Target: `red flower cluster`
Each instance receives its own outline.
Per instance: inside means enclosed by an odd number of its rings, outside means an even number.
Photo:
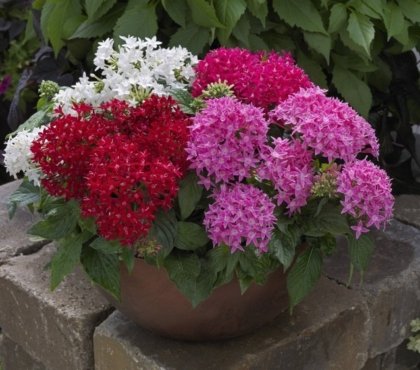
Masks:
[[[139,106],[131,107],[123,101],[113,100],[104,104],[97,110],[87,105],[82,104],[75,107],[78,116],[62,115],[49,126],[32,145],[33,158],[40,166],[44,175],[42,185],[50,194],[80,201],[83,215],[95,217],[97,223],[99,234],[108,239],[118,239],[124,244],[129,245],[146,235],[158,209],[169,209],[178,189],[177,180],[182,176],[187,167],[185,147],[188,139],[189,118],[181,111],[172,98],[152,96]]]
[[[199,96],[210,83],[221,81],[233,86],[235,96],[244,102],[260,107],[267,111],[273,108],[292,94],[296,92],[301,88],[307,88],[313,86],[313,84],[303,70],[296,65],[292,57],[288,54],[280,55],[274,52],[267,53],[263,52],[253,53],[249,50],[236,48],[219,48],[208,53],[204,59],[200,61],[196,67],[196,78],[192,87],[193,96]]]

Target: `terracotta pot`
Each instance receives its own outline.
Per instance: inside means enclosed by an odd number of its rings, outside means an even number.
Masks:
[[[264,286],[252,284],[245,294],[241,295],[239,284],[236,279],[216,289],[208,299],[202,302],[194,309],[190,303],[170,280],[165,269],[159,269],[146,263],[140,259],[136,259],[135,266],[131,275],[123,265],[121,269],[121,278],[122,300],[118,302],[107,294],[102,291],[117,309],[141,326],[163,336],[178,339],[193,341],[215,340],[234,337],[251,332],[273,320],[288,307],[288,300],[286,288],[286,277],[281,268],[269,275],[268,280]]]

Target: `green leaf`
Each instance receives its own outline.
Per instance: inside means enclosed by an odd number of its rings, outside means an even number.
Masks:
[[[92,217],[80,217],[78,221],[78,224],[80,228],[84,231],[88,231],[92,234],[97,234],[97,231],[95,219]]]
[[[181,255],[176,255],[172,254],[165,259],[164,265],[171,280],[175,283],[178,288],[191,302],[194,307],[209,296],[212,290],[215,279],[215,275],[204,265],[202,265],[200,260],[197,255],[193,254]]]
[[[360,72],[372,72],[376,71],[378,67],[376,64],[377,56],[374,62],[368,61],[354,54],[340,55],[333,53],[332,58],[335,64],[339,65],[345,69],[349,69]]]
[[[224,26],[217,17],[214,6],[210,4],[204,0],[187,0],[190,9],[192,13],[192,17],[195,24],[206,28],[219,27],[223,28]]]
[[[299,50],[297,54],[297,62],[300,67],[304,69],[304,70],[309,76],[312,81],[321,87],[327,88],[327,83],[326,76],[321,67],[316,61],[312,58],[307,57],[304,53]]]
[[[259,20],[264,28],[266,27],[266,20],[268,13],[268,6],[267,1],[251,0],[247,0],[247,3],[249,12]]]
[[[191,222],[178,222],[177,227],[177,233],[175,239],[175,245],[178,249],[187,250],[195,250],[206,245],[209,241],[207,234],[203,227],[195,223]]]
[[[367,117],[372,104],[372,94],[368,85],[354,74],[348,70],[336,65],[333,70],[333,77],[332,81],[338,91],[351,106],[356,109],[359,113],[365,117]]]
[[[249,48],[249,36],[251,28],[251,27],[247,14],[244,14],[239,20],[234,28],[232,32],[235,37],[246,47]]]
[[[337,205],[327,203],[322,207],[317,216],[313,216],[305,222],[307,226],[304,230],[304,234],[308,236],[316,237],[320,237],[326,234],[338,235],[342,235],[346,234],[350,232],[350,230],[347,219],[344,215],[341,214],[341,208]]]
[[[30,131],[34,129],[42,126],[49,122],[50,122],[51,119],[49,114],[46,109],[42,109],[31,116],[22,124],[18,127],[16,131],[11,134],[11,136],[23,130],[27,130]]]
[[[384,23],[387,31],[388,37],[388,41],[392,37],[400,34],[403,30],[405,25],[404,21],[404,17],[402,12],[399,6],[392,2],[389,2],[386,6],[384,13]]]
[[[150,237],[155,238],[162,248],[161,248],[160,252],[164,258],[171,252],[174,247],[175,238],[177,227],[177,222],[174,211],[172,210],[166,213],[161,211],[157,213],[155,220],[151,228],[150,233]]]
[[[240,253],[231,253],[229,247],[225,245],[221,245],[212,249],[207,253],[208,261],[209,268],[217,274],[217,280],[214,286],[218,286],[229,282],[232,280],[234,272],[239,262],[239,257]]]
[[[346,21],[347,21],[347,9],[345,5],[340,3],[339,3],[332,6],[329,21],[329,26],[328,30],[330,34],[336,32],[344,26]]]
[[[355,268],[361,271],[365,271],[367,269],[369,261],[373,252],[374,246],[373,242],[369,236],[365,234],[360,236],[358,240],[352,234],[348,236],[348,244],[351,263]]]
[[[132,250],[126,247],[125,247],[121,249],[121,258],[123,261],[129,273],[131,273],[133,270],[135,262],[135,256]]]
[[[51,268],[51,279],[50,284],[51,290],[54,290],[68,274],[72,272],[75,267],[80,261],[81,252],[83,243],[92,235],[89,233],[75,233],[58,241],[58,247],[57,251],[52,258],[50,266]]]
[[[120,280],[119,259],[117,254],[106,254],[99,250],[88,247],[82,248],[81,262],[87,274],[93,282],[99,285],[116,299],[120,301],[121,297]]]
[[[372,18],[380,20],[383,16],[383,9],[386,4],[381,0],[359,0],[356,7],[355,8],[358,12]]]
[[[105,239],[101,237],[97,237],[93,242],[89,244],[90,247],[99,251],[105,254],[117,254],[121,251],[121,246],[119,242],[117,241],[110,241]]]
[[[269,250],[278,260],[283,266],[285,271],[289,268],[293,261],[295,253],[296,246],[300,239],[300,234],[298,237],[297,232],[293,234],[289,232],[286,234],[276,231],[270,241],[269,246]]]
[[[249,36],[249,40],[250,48],[252,51],[266,50],[270,50],[268,46],[262,38],[254,34],[250,34]]]
[[[38,202],[40,199],[40,188],[34,185],[33,183],[26,179],[24,179],[19,186],[10,196],[7,203],[9,218],[12,219],[15,213],[17,206],[21,206],[21,207],[29,205]]]
[[[216,11],[216,13],[221,22],[225,25],[225,28],[217,29],[216,33],[219,40],[222,44],[225,44],[229,38],[231,34],[233,29],[238,21],[244,13],[246,9],[246,4],[245,0],[215,0],[214,4]]]
[[[287,23],[292,26],[297,26],[307,31],[327,34],[322,21],[321,15],[310,0],[300,0],[299,2],[287,0],[273,0],[273,7],[276,13]]]
[[[143,38],[146,37],[150,37],[156,35],[158,29],[157,18],[155,9],[155,5],[149,4],[148,0],[129,0],[125,11],[117,21],[114,28],[114,37],[119,43],[119,36],[126,36],[126,35]]]
[[[164,8],[172,20],[173,20],[178,24],[183,27],[187,26],[186,25],[186,16],[188,8],[187,5],[186,0],[176,0],[178,1],[170,0],[162,0],[162,4]]]
[[[203,190],[202,186],[198,184],[198,179],[195,173],[189,172],[186,177],[180,181],[180,188],[178,194],[178,202],[180,209],[181,217],[182,221],[189,217],[194,210],[196,206],[201,198]]]
[[[321,251],[317,248],[309,248],[298,256],[295,263],[289,272],[287,278],[287,286],[290,299],[291,312],[295,306],[302,301],[303,298],[308,294],[320,277],[322,266],[322,256]]]
[[[417,0],[398,0],[398,3],[401,10],[406,18],[410,20],[414,23],[420,23],[420,2]]]
[[[208,45],[210,37],[210,30],[192,23],[190,23],[184,28],[179,28],[171,37],[169,44],[169,46],[183,46],[187,49],[194,54],[198,54],[202,53],[205,46]]]
[[[85,0],[85,9],[88,16],[89,23],[97,20],[107,13],[112,7],[116,4],[117,0]]]
[[[304,38],[309,47],[324,56],[325,60],[326,60],[327,64],[329,64],[331,48],[332,43],[329,35],[326,35],[319,33],[304,32]]]
[[[111,32],[120,16],[121,16],[125,8],[124,6],[116,4],[112,11],[106,14],[99,19],[91,23],[87,21],[83,22],[69,39],[82,38],[89,38],[100,37],[106,34]]]
[[[28,232],[29,234],[39,236],[45,239],[52,240],[57,240],[67,236],[73,232],[77,226],[80,210],[76,201],[68,201],[63,204],[59,204],[49,212],[46,219],[38,222],[30,228]]]
[[[362,47],[369,56],[370,54],[370,47],[374,37],[375,31],[373,23],[365,16],[356,12],[352,12],[349,17],[347,29],[349,33],[349,36],[354,42]]]

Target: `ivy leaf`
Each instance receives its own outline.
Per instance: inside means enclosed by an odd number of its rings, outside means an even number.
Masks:
[[[186,177],[180,181],[180,188],[178,194],[178,202],[180,209],[181,217],[182,221],[189,217],[194,210],[196,206],[201,198],[203,190],[202,186],[198,184],[198,179],[195,173],[189,172]]]
[[[338,91],[350,105],[354,107],[359,113],[365,117],[367,117],[372,103],[372,94],[368,85],[354,74],[350,71],[336,64],[333,70],[333,77],[332,81]]]
[[[329,33],[333,33],[338,31],[338,30],[342,28],[347,20],[347,9],[345,5],[340,3],[339,3],[332,6],[329,21],[329,27],[328,29]]]
[[[146,0],[130,0],[124,12],[117,21],[114,28],[114,38],[118,38],[117,42],[119,42],[119,35],[128,35],[142,38],[156,35],[158,28],[155,6],[151,4]]]
[[[418,1],[414,0],[398,0],[399,6],[405,17],[414,23],[420,23],[420,4]]]
[[[121,296],[120,281],[119,258],[117,254],[104,253],[100,250],[89,247],[82,248],[81,258],[81,262],[87,274],[93,282],[99,285],[116,299],[120,302]]]
[[[249,36],[251,28],[251,27],[247,14],[244,14],[239,20],[234,28],[232,32],[235,37],[246,47],[249,48]]]
[[[99,19],[91,23],[90,21],[86,21],[80,24],[79,26],[70,38],[70,40],[78,38],[89,38],[100,37],[112,31],[117,21],[121,16],[125,8],[122,4],[117,4],[111,11]]]
[[[62,204],[59,204],[49,212],[46,219],[40,221],[31,227],[28,232],[29,234],[39,236],[45,239],[52,240],[57,240],[67,236],[73,232],[77,225],[80,213],[79,207],[76,201],[69,201]]]
[[[332,41],[331,43],[331,37],[328,35],[326,35],[319,33],[304,32],[304,38],[309,47],[324,56],[325,59],[327,64],[329,64]]]
[[[95,21],[100,18],[104,15],[116,4],[117,0],[86,0],[85,3],[85,9],[88,17],[88,21],[91,22]]]
[[[17,189],[10,195],[7,205],[9,218],[12,219],[15,213],[18,206],[26,206],[38,202],[40,199],[40,188],[34,185],[33,183],[26,179],[24,179]]]
[[[268,6],[267,1],[251,0],[247,0],[247,4],[249,12],[259,20],[264,28],[266,27],[266,20],[268,13]]]
[[[202,53],[206,45],[208,45],[210,37],[210,30],[206,28],[197,25],[193,23],[189,23],[185,28],[179,28],[171,37],[169,44],[169,46],[183,46],[187,49],[194,54],[198,54]],[[190,114],[193,112],[185,112]]]
[[[307,31],[327,34],[322,21],[321,15],[310,0],[300,0],[299,2],[287,0],[273,0],[273,7],[275,11],[284,21],[292,26],[297,26]]]
[[[185,28],[186,24],[186,16],[188,8],[187,5],[186,0],[179,0],[175,1],[171,0],[162,0],[162,4],[164,8],[172,20],[174,20],[176,23]]]
[[[384,12],[384,23],[387,31],[388,37],[388,41],[392,37],[398,35],[402,32],[405,27],[405,23],[403,14],[399,6],[392,2],[389,2],[386,6]]]
[[[317,248],[312,247],[306,250],[298,256],[295,263],[289,272],[287,278],[287,285],[290,301],[290,307],[291,311],[308,294],[320,277],[322,266],[322,256],[321,251]]]
[[[217,36],[219,40],[222,44],[225,44],[229,38],[231,34],[233,29],[238,21],[244,13],[246,9],[246,4],[245,0],[215,0],[214,4],[216,11],[217,16],[226,27],[217,30]]]
[[[350,257],[351,263],[355,268],[361,271],[365,271],[367,269],[370,258],[373,252],[374,246],[372,239],[366,234],[362,235],[357,240],[352,234],[347,237]]]
[[[220,21],[216,14],[214,6],[203,0],[187,0],[189,7],[191,10],[194,23],[200,26],[208,28],[219,27],[223,28],[224,26]]]
[[[384,17],[383,16],[383,9],[386,4],[381,0],[361,0],[357,5],[357,11],[371,18],[377,19],[379,20]]]
[[[178,255],[172,254],[165,259],[164,265],[168,273],[170,279],[175,283],[178,288],[191,302],[194,307],[209,296],[213,288],[215,278],[215,274],[202,263],[196,254]]]
[[[307,57],[302,51],[298,51],[297,56],[297,62],[299,66],[303,68],[303,69],[309,76],[311,80],[321,87],[327,88],[327,83],[326,76],[321,67],[316,61],[312,58]]]
[[[81,252],[83,243],[91,237],[91,233],[86,232],[82,233],[76,233],[69,235],[69,236],[58,241],[58,247],[57,251],[52,258],[50,266],[51,268],[51,275],[50,286],[51,290],[54,290],[68,274],[72,272],[75,267],[80,261]]]
[[[370,47],[374,37],[375,31],[373,23],[365,16],[356,12],[352,12],[349,17],[347,29],[349,33],[349,37],[357,44],[361,46],[370,57]]]
[[[162,248],[161,248],[160,252],[163,258],[170,254],[174,246],[176,232],[177,226],[177,222],[174,211],[172,210],[166,213],[161,211],[157,213],[155,220],[151,228],[150,233],[150,237],[155,238]]]
[[[195,223],[191,222],[178,222],[177,227],[177,231],[175,239],[175,245],[178,249],[187,250],[195,250],[206,245],[209,241],[207,234],[203,227]]]

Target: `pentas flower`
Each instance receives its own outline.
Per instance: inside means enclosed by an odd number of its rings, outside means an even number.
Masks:
[[[20,131],[14,136],[7,141],[4,153],[4,164],[8,173],[16,179],[18,178],[17,175],[21,173],[36,185],[40,185],[40,172],[36,164],[33,162],[30,148],[33,142],[38,139],[40,133],[48,126],[42,126],[44,127],[36,128],[30,131],[25,129]]]
[[[343,207],[342,213],[346,213],[352,216],[358,223],[351,228],[356,232],[356,238],[359,238],[361,234],[369,231],[368,228],[374,226],[378,229],[385,226],[392,216],[394,201],[391,191],[391,183],[385,171],[366,160],[357,160],[346,164],[339,175],[337,181],[337,190],[343,197],[341,203]]]
[[[132,245],[141,238],[146,236],[158,209],[169,209],[178,190],[177,182],[181,175],[177,168],[168,160],[156,158],[125,135],[119,134],[105,137],[99,141],[90,158],[89,171],[86,178],[88,192],[82,201],[82,215],[95,218],[99,234],[108,240],[116,239],[125,245]]]
[[[263,180],[270,180],[278,193],[276,197],[279,205],[285,203],[290,213],[292,214],[298,211],[306,204],[311,192],[314,179],[314,172],[312,167],[313,153],[306,148],[300,141],[278,138],[273,141],[274,147],[267,147],[262,156],[263,161],[257,172],[259,177]]]
[[[228,182],[236,180],[240,181],[249,176],[250,172],[260,161],[259,153],[264,146],[268,129],[268,124],[264,117],[262,110],[250,105],[244,104],[231,97],[218,98],[207,101],[207,107],[195,116],[191,128],[191,136],[187,146],[188,158],[191,162],[191,168],[195,169],[204,186],[209,187],[211,183]]]
[[[232,186],[223,185],[220,189],[214,193],[214,203],[210,205],[203,222],[214,246],[224,244],[228,245],[232,253],[236,251],[243,251],[246,246],[253,245],[261,252],[267,252],[275,221],[274,210],[275,206],[264,192],[250,185],[237,183]]]
[[[192,86],[193,96],[200,96],[210,83],[225,82],[229,85],[233,85],[235,96],[242,101],[262,108],[267,111],[301,88],[306,88],[314,86],[303,70],[296,66],[294,60],[289,54],[281,55],[273,52],[268,54],[264,52],[254,53],[244,49],[234,48],[230,49],[220,48],[207,54],[205,58],[196,65],[196,78]]]
[[[379,146],[373,129],[370,124],[347,104],[335,98],[326,97],[324,89],[317,87],[302,89],[277,106],[271,113],[271,119],[277,120],[286,125],[291,125],[294,133],[298,133],[305,145],[313,149],[316,155],[321,155],[327,158],[330,162],[335,159],[341,159],[345,161],[352,161],[360,153],[369,153],[376,157],[379,153]]]

